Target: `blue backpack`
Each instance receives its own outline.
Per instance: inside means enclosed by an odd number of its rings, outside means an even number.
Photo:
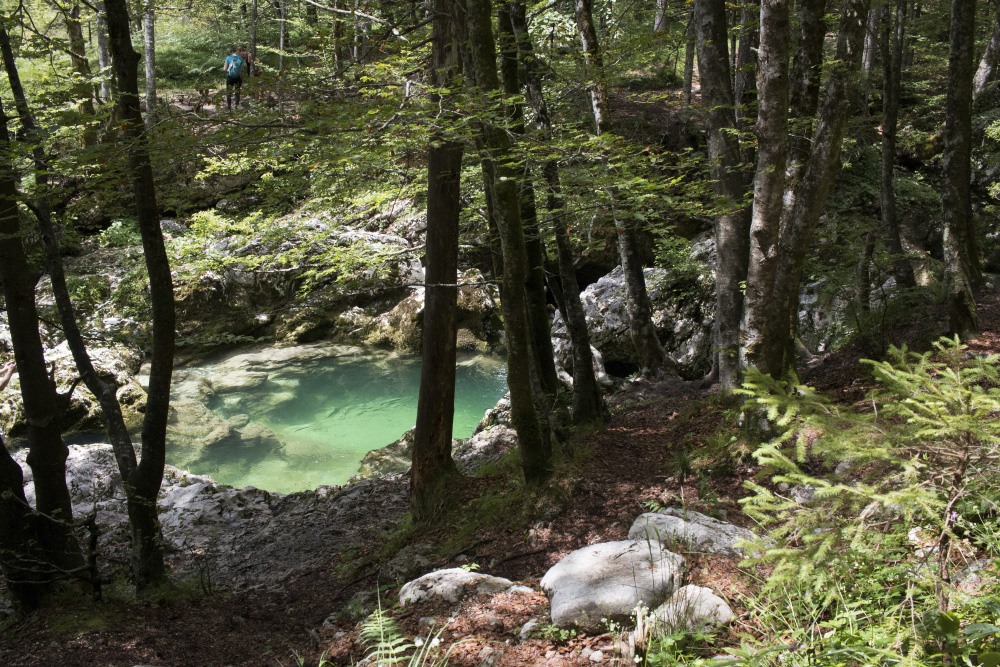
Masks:
[[[226,60],[228,67],[228,78],[240,78],[242,73],[243,61],[239,55],[233,54],[228,56]]]

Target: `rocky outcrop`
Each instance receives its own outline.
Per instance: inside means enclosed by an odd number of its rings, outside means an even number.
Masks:
[[[391,475],[346,486],[324,486],[312,491],[283,495],[252,488],[236,489],[215,483],[211,478],[190,474],[167,465],[158,501],[169,563],[178,579],[197,575],[213,586],[226,589],[279,587],[283,581],[300,572],[326,563],[338,551],[379,537],[409,511],[408,484],[404,477]],[[67,466],[67,479],[74,507],[80,513],[96,511],[101,533],[99,547],[102,574],[111,578],[116,563],[128,563],[128,527],[124,493],[110,445],[71,446]],[[14,454],[25,475],[25,494],[34,503],[34,488],[30,468],[25,464],[26,450]]]
[[[574,626],[589,631],[599,630],[609,621],[626,622],[635,614],[636,607],[641,604],[649,608],[659,605],[682,584],[686,566],[684,558],[662,548],[658,543],[629,540],[596,544],[572,552],[549,570],[541,580],[541,588],[549,595],[552,624],[562,627]]]
[[[698,553],[719,554],[740,558],[744,555],[743,549],[736,545],[742,541],[752,541],[756,538],[752,531],[710,517],[694,511],[675,508],[668,508],[656,513],[644,513],[635,520],[629,532],[629,539],[660,544],[664,547],[684,552]]]
[[[478,268],[458,273],[457,324],[463,349],[475,349],[498,345],[502,335],[502,323],[499,316],[498,295],[495,286],[487,282]],[[425,289],[421,286],[411,288],[410,294],[396,305],[391,311],[377,317],[371,322],[367,340],[371,344],[381,345],[388,344],[395,348],[416,351],[421,350]]]
[[[658,336],[668,355],[686,377],[702,376],[709,369],[714,311],[713,281],[707,266],[703,273],[675,272],[654,268],[644,270],[647,288],[653,308],[653,320]],[[582,291],[581,295],[592,344],[599,350],[606,366],[614,363],[636,366],[640,363],[630,335],[625,296],[624,274],[620,266]],[[572,368],[572,354],[567,329],[561,315],[557,312],[552,325],[553,343],[557,360],[563,368]]]
[[[399,596],[401,606],[427,601],[437,598],[453,603],[468,595],[498,592],[509,588],[514,584],[509,580],[459,568],[450,568],[430,573],[404,585],[400,591]]]

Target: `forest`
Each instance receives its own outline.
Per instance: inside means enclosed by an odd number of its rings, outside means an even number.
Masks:
[[[1000,665],[1000,9],[998,0],[424,0],[135,1],[21,0],[0,5],[0,552],[0,665],[588,665]]]

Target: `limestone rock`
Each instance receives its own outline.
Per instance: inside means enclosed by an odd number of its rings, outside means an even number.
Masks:
[[[668,632],[682,630],[693,631],[702,631],[730,623],[734,615],[729,605],[709,588],[692,585],[687,585],[680,588],[662,605],[654,610],[652,614],[660,628]]]
[[[676,361],[683,375],[694,377],[703,375],[710,364],[714,315],[713,279],[710,269],[706,266],[696,277],[689,272],[677,272],[656,268],[644,269],[647,288],[653,309],[652,317],[659,338],[670,358]],[[592,345],[599,350],[605,363],[615,362],[635,365],[640,362],[630,336],[625,294],[624,274],[620,266],[586,288],[581,294]],[[557,312],[552,325],[553,344],[559,364],[567,369],[572,368],[572,353],[566,325],[561,315]]]
[[[453,604],[466,595],[497,592],[504,590],[511,586],[512,582],[506,579],[464,570],[460,568],[450,568],[429,573],[404,585],[400,591],[400,606],[425,601],[437,596]]]
[[[658,543],[668,548],[714,554],[722,554],[738,558],[744,556],[743,551],[735,545],[742,540],[755,540],[755,535],[750,531],[694,511],[675,508],[669,508],[658,513],[644,513],[636,519],[629,531],[629,539]]]
[[[380,570],[380,579],[397,583],[407,581],[431,569],[431,562],[428,557],[433,551],[433,546],[429,544],[418,544],[409,545],[401,550],[388,562]]]
[[[549,570],[541,580],[541,586],[550,598],[552,623],[560,627],[577,626],[588,631],[598,630],[608,620],[625,621],[631,617],[636,606],[641,603],[649,607],[658,605],[680,586],[686,569],[684,558],[661,548],[658,542],[628,540],[596,544],[573,551]]]

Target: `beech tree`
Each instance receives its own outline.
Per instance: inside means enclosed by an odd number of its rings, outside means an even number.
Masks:
[[[944,226],[943,246],[948,308],[951,332],[965,339],[974,336],[978,330],[977,308],[972,290],[973,276],[970,255],[969,189],[971,176],[971,120],[973,93],[975,0],[952,0],[948,85],[942,171],[943,178],[941,200]]]
[[[464,146],[461,140],[441,132],[432,137],[427,152],[427,226],[424,319],[421,374],[410,481],[410,501],[414,519],[423,520],[431,516],[443,486],[457,471],[451,453],[455,390],[457,286],[459,221],[462,206],[460,184]],[[459,33],[453,8],[447,0],[435,0],[433,7],[431,78],[435,88],[448,89],[462,70]],[[446,100],[438,94],[439,103]]]
[[[746,180],[742,171],[738,139],[734,134],[737,126],[729,55],[727,50],[725,6],[723,0],[695,0],[693,12],[698,38],[698,58],[703,104],[706,108],[706,125],[714,191],[718,195],[723,212],[718,216],[715,225],[716,250],[718,255],[716,275],[717,308],[716,315],[716,344],[720,385],[723,391],[730,391],[737,386],[739,375],[739,329],[742,312],[742,296],[740,284],[746,280],[748,264],[749,212],[743,201],[746,191]]]

